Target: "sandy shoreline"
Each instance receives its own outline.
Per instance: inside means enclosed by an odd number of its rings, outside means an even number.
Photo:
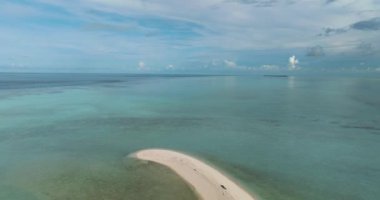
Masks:
[[[217,170],[201,161],[190,156],[175,151],[160,149],[148,149],[139,151],[133,154],[136,158],[154,162],[167,166],[174,171],[193,187],[200,197],[204,200],[254,200],[254,198],[247,192],[230,179]]]

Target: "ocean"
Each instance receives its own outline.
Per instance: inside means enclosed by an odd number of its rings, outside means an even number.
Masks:
[[[147,148],[166,148],[181,151],[197,157],[225,172],[261,200],[379,200],[380,193],[380,76],[368,74],[337,74],[333,75],[319,74],[295,74],[288,77],[268,77],[260,75],[245,76],[169,75],[87,74],[0,73],[0,200],[11,200],[141,200],[145,199],[164,200],[195,200],[197,196],[188,185],[168,169],[159,165],[140,161],[127,156],[135,151]]]

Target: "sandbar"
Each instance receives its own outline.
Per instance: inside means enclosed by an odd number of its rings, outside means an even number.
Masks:
[[[175,172],[187,182],[203,200],[255,200],[252,196],[231,179],[213,167],[191,156],[176,151],[161,149],[146,149],[134,153],[133,156],[139,159],[154,162],[166,166]]]

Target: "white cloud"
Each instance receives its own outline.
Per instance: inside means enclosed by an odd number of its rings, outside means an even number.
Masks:
[[[141,66],[138,62],[138,70],[147,69],[144,62],[152,63],[152,71],[154,63],[165,63],[170,62],[181,63],[181,68],[195,66],[185,58],[193,56],[202,51],[212,55],[198,60],[201,65],[210,68],[226,67],[236,69],[243,69],[251,63],[238,54],[244,51],[260,52],[257,54],[253,53],[252,56],[261,56],[261,50],[274,51],[295,48],[305,48],[317,45],[323,46],[327,55],[342,54],[355,49],[359,41],[371,44],[375,50],[380,49],[379,43],[380,31],[354,31],[329,37],[316,37],[326,27],[338,28],[347,26],[356,22],[379,16],[380,4],[375,0],[338,0],[327,5],[322,1],[305,0],[301,1],[285,0],[276,0],[274,6],[258,7],[251,3],[238,3],[238,0],[199,0],[187,1],[185,7],[183,1],[169,0],[79,0],[74,4],[66,0],[35,0],[36,6],[31,2],[26,4],[20,3],[4,3],[0,8],[0,18],[8,17],[42,16],[51,20],[56,20],[68,23],[63,26],[50,26],[45,23],[35,23],[32,18],[30,25],[19,24],[5,25],[0,28],[0,43],[4,43],[7,48],[0,51],[0,61],[10,55],[30,53],[26,49],[35,49],[31,54],[34,59],[31,65],[51,66],[53,62],[59,65],[82,66],[87,61],[91,60],[94,66],[100,68],[105,65],[115,68],[122,68],[124,63],[134,60],[144,58]],[[189,38],[176,40],[176,37],[182,35],[167,31],[166,24],[192,31],[189,35],[185,30],[184,36]],[[274,70],[274,67],[257,65],[256,70]],[[273,59],[262,56],[263,60],[257,63],[271,63]],[[289,64],[289,70],[299,69],[297,63]],[[145,20],[163,22],[154,24],[139,23]],[[239,2],[264,2],[267,0],[242,0]],[[236,61],[224,60],[223,58],[240,58]],[[132,34],[119,34],[125,31],[136,31]],[[211,58],[222,58],[216,61],[208,62]],[[271,16],[271,21],[264,17],[259,16]],[[131,66],[130,70],[136,70],[136,66]],[[305,58],[302,65],[307,66]],[[46,3],[51,6],[39,6]],[[155,33],[147,37],[143,37],[150,34]]]
[[[224,63],[227,67],[232,68],[236,68],[237,66],[237,64],[233,61],[228,60],[224,60]]]
[[[290,57],[289,58],[289,70],[296,70],[300,68],[296,65],[299,63],[299,62],[295,56],[294,55]]]
[[[138,69],[141,70],[146,70],[147,69],[144,62],[143,61],[139,61],[138,65]]]
[[[167,66],[166,65],[166,69],[169,70],[173,70],[175,68],[174,65],[170,64]]]
[[[173,19],[185,22],[192,22],[208,28],[198,32],[203,36],[198,40],[194,41],[193,45],[201,46],[208,46],[229,49],[256,49],[280,47],[285,48],[313,46],[317,39],[324,46],[328,47],[329,42],[337,40],[337,38],[314,38],[324,27],[339,27],[347,25],[366,17],[370,17],[377,13],[364,12],[358,15],[358,12],[365,10],[373,10],[380,9],[380,4],[376,4],[373,0],[363,0],[359,1],[345,0],[340,0],[333,4],[326,5],[320,1],[276,1],[277,3],[265,8],[254,6],[250,4],[236,3],[236,1],[216,0],[197,0],[186,2],[186,6],[183,6],[183,2],[176,0],[161,0],[157,1],[145,0],[81,0],[78,5],[84,7],[86,10],[90,8],[97,10],[101,10],[127,16],[156,16],[169,19]],[[80,9],[62,0],[58,1],[64,4],[72,10],[78,11]],[[271,15],[270,23],[264,18],[257,17]],[[350,36],[352,40],[360,38],[360,34],[354,37]],[[50,2],[47,0],[39,0],[41,1]]]
[[[78,15],[92,18],[94,17],[82,12],[90,9],[104,11],[108,13],[115,13],[124,16],[148,16],[194,23],[206,28],[206,30],[197,30],[202,37],[190,42],[192,46],[204,46],[235,50],[248,49],[288,48],[314,46],[316,42],[327,48],[333,43],[345,43],[349,40],[353,41],[364,37],[360,34],[354,34],[331,38],[319,38],[315,36],[325,27],[339,27],[351,24],[359,20],[371,17],[378,13],[360,11],[380,9],[380,4],[376,3],[372,0],[362,0],[358,1],[348,0],[340,0],[328,5],[320,1],[296,1],[280,0],[272,6],[266,7],[256,7],[254,2],[268,2],[266,1],[240,1],[245,3],[235,3],[239,1],[220,0],[195,0],[186,2],[186,6],[183,6],[183,1],[173,0],[159,0],[155,1],[147,0],[81,0],[74,6],[66,1],[62,0],[58,0],[53,3],[63,5]],[[270,24],[265,18],[257,17],[271,15]],[[50,0],[38,0],[52,4]]]
[[[262,65],[260,68],[260,70],[271,71],[275,71],[280,69],[280,67],[276,65]]]

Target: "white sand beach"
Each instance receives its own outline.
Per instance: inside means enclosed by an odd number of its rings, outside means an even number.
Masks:
[[[174,151],[161,149],[149,149],[136,152],[134,155],[138,159],[150,161],[161,164],[168,167],[174,171],[193,187],[202,200],[255,200],[252,196],[233,181],[214,168],[197,159],[185,154]]]

